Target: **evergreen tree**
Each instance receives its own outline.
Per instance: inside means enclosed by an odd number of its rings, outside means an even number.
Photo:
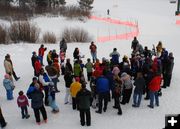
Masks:
[[[48,0],[36,0],[35,2],[38,7],[47,7],[48,3]]]
[[[88,10],[90,10],[94,7],[90,6],[93,4],[94,0],[80,0],[79,2],[80,8]]]
[[[66,4],[65,0],[59,0],[59,4],[64,5]]]

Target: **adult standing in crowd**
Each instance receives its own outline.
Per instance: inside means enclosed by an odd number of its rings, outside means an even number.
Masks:
[[[35,77],[33,77],[32,81],[33,81],[30,85],[29,90],[28,88],[27,95],[30,100],[31,98],[31,107],[33,108],[36,121],[36,122],[39,126],[41,124],[40,121],[40,112],[41,112],[45,123],[47,123],[47,115],[46,110],[43,103],[43,98],[44,96],[41,90],[40,89],[40,85],[38,83],[38,79]]]
[[[119,64],[119,59],[120,55],[118,51],[117,52],[117,48],[115,48],[114,47],[113,52],[111,52],[109,56],[111,57],[112,64],[115,65]]]
[[[38,55],[40,59],[41,64],[43,67],[43,61],[44,53],[47,49],[46,46],[45,48],[43,44],[42,44],[39,49],[38,54]]]
[[[101,76],[97,78],[96,85],[96,91],[98,95],[98,101],[99,103],[98,110],[95,112],[101,114],[102,112],[103,100],[104,102],[104,104],[103,111],[106,112],[108,103],[109,93],[110,90],[109,81],[105,76],[106,74],[105,69],[103,72],[103,76],[102,74]]]
[[[14,78],[17,82],[20,78],[19,76],[18,78],[14,70],[12,61],[9,54],[8,54],[5,56],[4,65],[6,73],[10,75],[11,77],[13,75]]]
[[[137,37],[134,37],[134,38],[131,45],[131,49],[133,49],[133,51],[136,51],[136,48],[139,43],[139,40],[138,42]]]
[[[76,98],[77,103],[80,113],[80,121],[82,126],[84,126],[85,124],[85,116],[86,118],[86,125],[88,126],[92,125],[91,124],[91,118],[90,109],[91,93],[87,88],[86,90],[86,85],[84,82],[82,85],[82,89],[77,93]]]
[[[92,40],[90,47],[89,47],[93,61],[94,64],[97,58],[97,47]]]
[[[60,51],[63,51],[66,55],[67,45],[67,44],[64,38],[62,38],[62,40],[60,42]]]

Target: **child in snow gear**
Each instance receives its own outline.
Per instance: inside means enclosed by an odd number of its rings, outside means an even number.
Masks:
[[[4,76],[3,85],[4,86],[6,90],[7,100],[12,100],[13,98],[13,91],[15,87],[12,80],[11,81],[10,76],[11,75],[7,74]]]
[[[17,99],[18,108],[19,106],[21,109],[22,119],[26,118],[27,120],[30,116],[28,113],[27,105],[28,107],[29,105],[27,98],[24,94],[23,91],[21,91],[18,93],[19,95]]]
[[[112,64],[115,65],[119,64],[119,59],[120,55],[118,51],[117,53],[117,48],[114,48],[112,54],[111,52],[109,56],[111,57]]]
[[[66,55],[67,45],[67,44],[64,38],[62,38],[62,40],[60,42],[60,50],[62,50]]]
[[[91,124],[91,118],[90,109],[91,93],[90,91],[86,89],[86,86],[83,82],[82,87],[82,89],[78,92],[76,96],[76,100],[80,113],[80,121],[82,126],[86,125],[85,124],[85,122],[87,126],[90,126]],[[86,122],[85,120],[86,117]]]

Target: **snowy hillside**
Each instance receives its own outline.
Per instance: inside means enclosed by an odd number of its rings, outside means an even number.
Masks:
[[[94,0],[93,15],[101,17],[107,17],[107,9],[110,9],[110,17],[114,19],[119,19],[123,21],[138,21],[139,32],[138,39],[142,45],[152,48],[152,44],[157,44],[160,40],[168,51],[174,53],[175,63],[171,86],[168,88],[162,90],[163,94],[160,98],[160,106],[153,109],[148,108],[149,101],[142,99],[140,108],[132,108],[132,97],[129,104],[121,106],[123,112],[122,116],[117,115],[117,110],[113,109],[113,102],[109,103],[106,113],[99,114],[95,113],[95,109],[91,109],[92,124],[88,129],[162,129],[165,125],[165,115],[168,114],[180,113],[180,69],[180,53],[179,49],[180,45],[180,26],[176,25],[176,20],[180,18],[175,16],[176,4],[170,4],[169,0]],[[87,128],[85,127],[81,127],[79,119],[79,111],[73,111],[71,105],[64,105],[65,88],[63,76],[60,77],[60,82],[58,86],[61,92],[56,95],[57,103],[60,108],[60,113],[52,115],[50,107],[46,107],[48,118],[48,123],[46,124],[36,125],[33,110],[29,106],[29,112],[31,116],[28,120],[21,119],[21,113],[16,103],[16,99],[20,90],[26,92],[31,82],[33,75],[33,69],[31,65],[32,50],[37,52],[41,44],[33,44],[19,43],[21,44],[0,45],[0,80],[1,84],[0,89],[0,101],[4,116],[8,124],[6,129],[60,129],[72,129]],[[52,31],[59,37],[61,30],[66,26],[80,26],[86,28],[88,32],[94,36],[95,41],[97,37],[97,30],[99,30],[99,34],[104,35],[108,34],[108,28],[112,33],[118,28],[120,33],[124,33],[129,30],[120,26],[119,26],[98,22],[99,21],[90,20],[85,23],[80,23],[77,21],[67,21],[63,18],[59,17],[57,18],[39,17],[33,21],[40,27],[42,32],[48,31]],[[16,74],[22,78],[15,83],[16,87],[14,91],[14,101],[9,101],[6,100],[5,90],[2,84],[5,73],[3,63],[4,57],[8,52],[11,56]],[[103,57],[109,58],[109,54],[115,46],[122,56],[125,55],[130,55],[131,51],[130,47],[132,39],[127,40],[116,40],[103,43],[96,43],[98,53],[97,53],[99,60]],[[84,63],[90,55],[89,48],[90,43],[69,43],[67,51],[67,57],[73,61],[72,53],[76,47],[79,47],[81,53],[85,54]],[[49,50],[55,49],[59,52],[59,44],[44,44],[48,49],[45,54],[46,55]],[[65,0],[69,3],[76,3],[76,0]],[[47,64],[45,57],[44,63]]]

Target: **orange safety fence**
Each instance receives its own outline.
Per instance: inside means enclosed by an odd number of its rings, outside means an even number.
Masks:
[[[132,28],[134,28],[134,30],[130,32],[121,34],[113,35],[105,36],[101,36],[97,38],[97,42],[105,42],[115,40],[125,40],[134,38],[134,37],[139,35],[139,32],[138,25],[132,22],[126,21],[121,21],[116,19],[106,18],[99,17],[95,16],[91,16],[90,19],[97,20],[97,21],[101,21],[113,24],[122,25],[128,26]]]

